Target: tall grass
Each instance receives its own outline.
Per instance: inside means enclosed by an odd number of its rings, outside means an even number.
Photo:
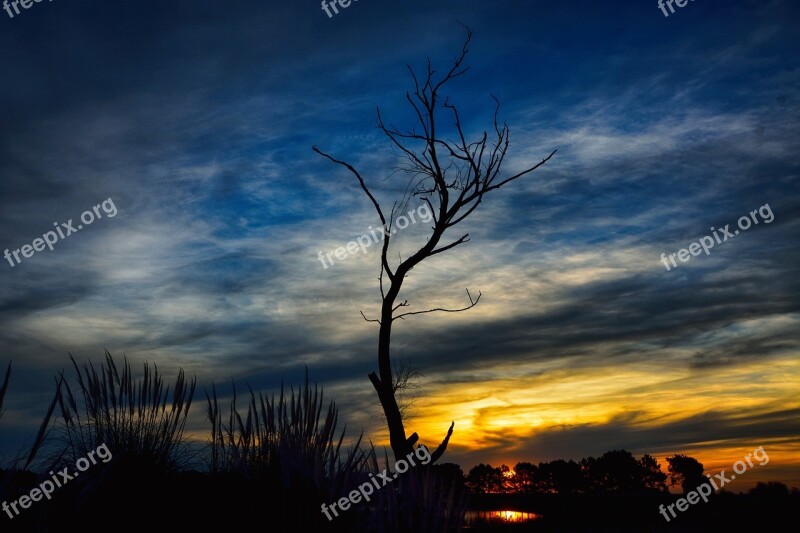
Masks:
[[[5,375],[2,386],[0,386],[0,418],[2,418],[3,412],[3,403],[5,395],[7,391],[9,381],[11,373],[11,363],[9,362]]]
[[[169,383],[165,383],[156,366],[144,362],[142,378],[135,379],[129,363],[125,357],[119,370],[110,352],[105,350],[105,363],[97,368],[90,362],[80,367],[70,354],[76,377],[76,385],[70,385],[62,374],[57,396],[63,422],[65,444],[63,455],[74,461],[105,443],[112,451],[115,457],[126,457],[146,461],[153,466],[170,470],[186,466],[188,455],[184,431],[188,413],[194,395],[196,379],[187,380],[182,369],[178,373],[171,394]]]
[[[36,437],[32,445],[22,470],[27,470],[33,461],[44,442],[52,415],[54,411],[56,401],[55,396],[43,419]],[[11,373],[11,363],[9,362],[2,385],[0,388],[0,419],[3,414],[3,407],[4,399],[8,389]],[[19,456],[12,460],[9,466],[9,471],[13,471],[18,470],[18,464],[22,461],[22,456]]]
[[[411,467],[407,472],[401,474],[390,484],[375,493],[375,503],[367,529],[371,532],[382,533],[409,532],[429,532],[446,533],[462,531],[468,503],[468,494],[462,482],[440,466],[429,464]],[[377,459],[373,458],[372,468],[377,472],[379,467]],[[385,455],[385,468],[389,470],[389,456]]]
[[[339,498],[351,488],[356,479],[357,473],[366,471],[374,451],[361,449],[362,435],[347,451],[343,447],[345,428],[337,435],[338,409],[332,400],[325,409],[322,390],[310,385],[307,370],[304,383],[296,392],[292,386],[287,394],[282,383],[279,395],[270,397],[250,390],[246,408],[240,413],[235,389],[225,418],[214,386],[210,395],[206,393],[208,419],[211,425],[210,466],[211,473],[233,473],[249,478],[277,483],[287,500],[310,502],[315,514],[320,515],[318,497],[327,502]]]
[[[273,529],[283,531],[461,531],[465,502],[463,488],[440,474],[432,465],[413,467],[393,483],[376,491],[371,502],[360,502],[328,523],[319,506],[340,500],[379,470],[374,446],[363,446],[361,434],[351,445],[345,445],[346,428],[340,428],[337,404],[324,400],[322,389],[310,383],[307,370],[301,387],[284,387],[271,396],[251,390],[242,401],[234,388],[229,405],[222,406],[215,387],[205,394],[211,435],[208,450],[208,473],[179,472],[191,455],[184,431],[195,390],[195,379],[187,380],[180,369],[173,385],[166,383],[154,365],[144,364],[142,374],[136,378],[126,358],[119,367],[107,350],[102,364],[96,366],[90,362],[80,365],[70,356],[75,375],[71,384],[62,372],[57,376],[56,391],[24,468],[28,466],[45,440],[53,450],[49,469],[73,463],[105,443],[114,455],[110,464],[60,490],[59,499],[39,506],[43,524],[57,523],[64,513],[77,517],[88,526],[115,519],[132,505],[170,514],[170,506],[192,505],[215,510],[211,516],[196,515],[193,526],[233,529],[266,517]],[[15,470],[0,474],[0,493],[20,495],[35,482],[16,474],[35,474]],[[58,441],[47,440],[51,416],[59,408]],[[10,376],[10,366],[0,387],[0,415]],[[150,519],[144,515],[126,518],[127,525],[143,523]],[[175,513],[169,524],[188,523],[185,515]]]
[[[3,412],[3,405],[5,394],[6,394],[11,373],[11,363],[9,363],[5,375],[2,386],[0,386],[0,418],[2,418]],[[2,468],[2,464],[0,464],[0,497],[5,499],[8,488],[7,488],[10,483],[10,477]]]
[[[18,465],[22,462],[24,455],[20,454],[6,465],[0,463],[0,501],[4,501],[12,495],[21,495],[21,490],[34,482],[36,475],[28,469],[44,443],[51,418],[55,408],[56,401],[54,397],[43,419],[36,437],[21,469]],[[3,402],[8,389],[11,373],[11,363],[8,364],[0,391],[0,419],[3,413]]]

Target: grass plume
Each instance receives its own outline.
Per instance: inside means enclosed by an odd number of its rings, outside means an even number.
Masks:
[[[57,396],[63,422],[66,442],[65,454],[73,461],[104,443],[118,456],[145,459],[162,468],[172,469],[184,466],[188,456],[184,434],[187,416],[194,395],[196,379],[187,380],[182,369],[179,370],[171,394],[169,383],[165,383],[156,366],[144,362],[142,378],[135,379],[130,365],[125,357],[119,370],[110,352],[105,350],[105,364],[96,367],[90,362],[80,367],[70,354],[76,376],[77,386],[71,386],[62,374]]]

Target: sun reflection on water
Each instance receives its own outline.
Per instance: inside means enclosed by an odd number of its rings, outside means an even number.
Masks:
[[[509,510],[499,510],[495,511],[469,511],[467,514],[467,521],[471,523],[475,521],[488,522],[521,523],[527,522],[539,519],[542,515],[530,512],[524,512]]]

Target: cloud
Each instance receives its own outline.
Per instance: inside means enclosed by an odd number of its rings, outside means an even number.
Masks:
[[[424,373],[415,422],[425,443],[441,440],[451,419],[458,416],[453,455],[467,460],[508,455],[599,454],[601,447],[662,450],[701,445],[708,439],[788,438],[797,433],[788,416],[797,406],[776,407],[786,392],[778,377],[796,375],[798,304],[798,132],[797,65],[786,49],[793,35],[783,2],[718,12],[698,4],[692,16],[663,25],[655,10],[631,6],[613,13],[589,1],[572,8],[538,3],[425,3],[417,1],[388,5],[361,3],[329,21],[316,5],[196,2],[191,9],[151,2],[129,7],[48,5],[0,34],[0,46],[21,52],[0,57],[0,69],[15,81],[0,88],[0,199],[0,235],[12,250],[109,197],[120,211],[18,265],[0,269],[0,349],[16,368],[4,424],[18,443],[52,393],[52,375],[67,364],[67,352],[96,360],[104,349],[171,370],[183,365],[206,388],[214,381],[223,395],[230,393],[229,379],[267,390],[302,379],[305,366],[340,406],[347,424],[384,439],[367,373],[375,369],[377,329],[358,314],[376,315],[379,303],[377,246],[324,270],[316,254],[344,245],[379,222],[351,174],[310,151],[313,144],[356,165],[385,206],[403,192],[408,177],[394,173],[399,158],[375,128],[376,108],[403,128],[414,122],[404,97],[411,80],[404,66],[447,65],[464,35],[457,18],[477,27],[469,71],[450,91],[473,137],[491,125],[492,94],[498,94],[512,140],[504,171],[519,172],[558,148],[556,156],[535,173],[492,195],[445,240],[469,233],[472,240],[415,268],[402,293],[416,310],[465,305],[465,288],[483,297],[468,313],[413,317],[395,324],[392,350]],[[776,217],[668,272],[659,259],[768,202]],[[706,411],[707,379],[722,374],[732,405]],[[425,241],[425,225],[405,229],[390,258],[406,257]],[[667,391],[681,391],[692,409],[677,418],[659,411]]]

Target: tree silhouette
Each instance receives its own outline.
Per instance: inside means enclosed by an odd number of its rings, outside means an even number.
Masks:
[[[668,465],[668,471],[670,475],[671,485],[680,485],[684,493],[688,493],[706,481],[703,464],[692,457],[680,454],[677,454],[666,458]]]
[[[466,477],[466,484],[467,488],[474,493],[478,493],[482,494],[489,493],[498,493],[503,492],[504,482],[505,479],[501,468],[492,466],[487,464],[479,464],[470,469]]]
[[[591,457],[581,460],[581,466],[587,475],[592,491],[603,493],[623,493],[630,494],[646,492],[652,490],[662,491],[667,489],[665,485],[666,475],[660,469],[659,465],[655,459],[645,454],[641,460],[636,460],[632,454],[625,450],[613,450],[605,453],[597,459]]]
[[[534,492],[535,488],[537,469],[536,465],[528,462],[518,462],[514,468],[513,484],[515,492],[526,493]]]
[[[364,319],[379,324],[378,347],[378,373],[372,372],[369,377],[376,391],[387,422],[392,450],[397,460],[412,452],[419,438],[416,432],[407,438],[402,414],[397,399],[390,350],[392,327],[395,320],[410,316],[435,312],[463,312],[478,304],[481,294],[474,298],[467,289],[468,304],[458,309],[435,308],[426,310],[408,311],[412,304],[399,296],[408,273],[423,261],[469,241],[467,233],[447,243],[443,242],[446,233],[473,213],[487,194],[536,170],[552,157],[555,150],[540,162],[519,172],[501,177],[500,173],[509,145],[509,127],[504,123],[500,125],[497,118],[499,103],[495,97],[495,110],[491,134],[486,131],[476,140],[468,141],[457,109],[442,92],[447,84],[465,74],[468,70],[464,63],[473,32],[467,27],[467,36],[460,54],[446,73],[439,75],[429,60],[424,75],[419,77],[409,65],[414,90],[405,94],[416,126],[405,132],[385,122],[377,109],[378,127],[392,145],[402,153],[407,162],[397,170],[409,176],[409,185],[400,201],[394,202],[388,216],[355,167],[322,151],[314,145],[313,150],[332,162],[345,167],[352,173],[375,209],[384,229],[380,265],[379,286],[382,299],[379,319]],[[393,267],[389,260],[389,248],[396,214],[414,198],[428,206],[434,222],[428,241],[413,254]],[[445,437],[432,454],[433,463],[445,452],[454,427],[452,421]],[[441,114],[446,114],[451,122],[449,129],[440,125]]]
[[[437,470],[440,478],[451,484],[461,486],[465,483],[466,477],[459,464],[451,463],[440,463],[435,467]]]
[[[546,463],[540,463],[536,473],[537,486],[539,491],[546,493],[551,493],[572,494],[585,491],[587,487],[586,481],[580,465],[573,460],[567,461],[560,459]]]
[[[662,492],[667,491],[666,481],[668,476],[661,470],[661,466],[656,459],[648,454],[644,454],[639,461],[643,487],[646,490],[650,490]]]
[[[785,500],[789,497],[790,492],[786,484],[779,482],[757,482],[756,486],[750,489],[748,493],[755,498],[773,501]]]

